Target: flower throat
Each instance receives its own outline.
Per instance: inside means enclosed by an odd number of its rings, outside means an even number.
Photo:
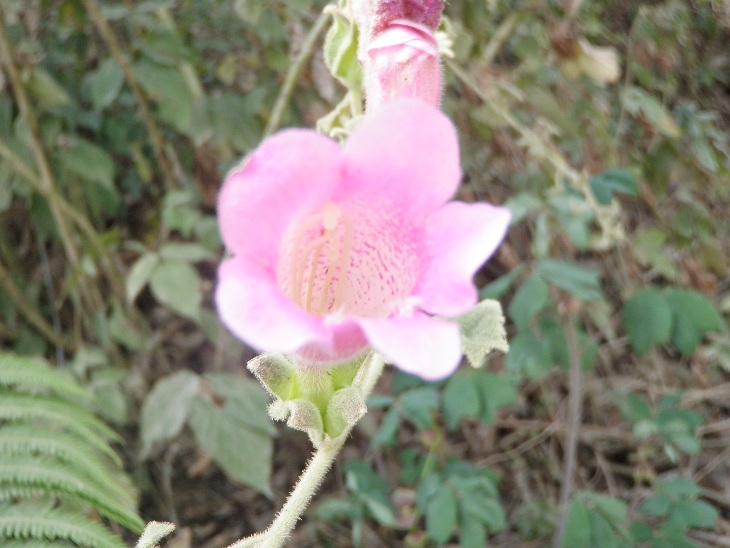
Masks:
[[[321,316],[338,308],[342,305],[348,269],[352,252],[353,232],[352,219],[347,211],[328,201],[321,210],[305,218],[298,223],[290,251],[291,257],[288,290],[288,297],[296,304],[315,316]]]

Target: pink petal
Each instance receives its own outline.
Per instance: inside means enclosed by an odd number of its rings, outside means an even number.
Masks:
[[[384,105],[368,114],[360,127],[355,130],[345,144],[345,173],[340,190],[341,197],[356,196],[389,201],[394,215],[405,215],[416,219],[443,204],[455,193],[460,177],[458,142],[454,126],[447,117],[436,108],[421,101],[412,99],[395,101]]]
[[[237,167],[228,173],[218,200],[218,214],[221,233],[226,246],[235,254],[244,254],[255,258],[259,264],[269,266],[275,265],[282,235],[292,220],[304,211],[326,201],[339,181],[343,153],[335,142],[312,131],[302,130],[285,130],[267,139]]]
[[[464,313],[476,303],[477,293],[472,281],[472,277],[478,269],[493,253],[502,241],[504,237],[511,218],[509,210],[483,203],[469,204],[458,202],[451,202],[436,211],[427,219],[426,230],[426,254],[428,258],[414,294],[423,298],[419,308],[434,314],[452,316]]]
[[[458,326],[454,323],[429,317],[421,314],[413,317],[395,317],[386,319],[364,318],[358,320],[373,347],[384,355],[386,359],[402,370],[430,381],[442,379],[451,374],[459,365],[462,353]]]
[[[273,274],[238,257],[234,257],[224,261],[219,268],[219,280],[215,296],[218,311],[223,321],[230,330],[241,339],[250,343],[260,350],[290,353],[295,351],[304,344],[313,340],[329,340],[329,334],[323,325],[322,318],[313,317],[298,307],[282,294],[278,288]]]

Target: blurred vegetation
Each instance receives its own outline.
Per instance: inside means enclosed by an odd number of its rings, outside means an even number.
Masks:
[[[507,242],[477,277],[483,298],[499,298],[510,321],[510,353],[489,358],[482,369],[464,368],[445,382],[428,384],[398,372],[387,374],[335,472],[291,543],[297,546],[512,546],[546,546],[558,537],[562,546],[725,546],[730,535],[730,337],[728,333],[730,228],[730,7],[719,0],[615,1],[467,0],[448,3],[442,29],[454,55],[444,61],[443,107],[459,128],[464,175],[459,200],[505,203],[515,216]],[[139,527],[136,517],[176,522],[178,546],[219,547],[267,526],[308,456],[306,437],[271,424],[265,414],[266,397],[242,366],[254,354],[225,332],[210,303],[217,265],[223,253],[214,215],[215,197],[224,172],[261,141],[277,103],[284,105],[278,125],[312,127],[341,101],[344,89],[328,72],[320,50],[322,1],[186,0],[101,2],[97,0],[3,0],[0,10],[0,335],[5,361],[53,364],[65,384],[51,385],[40,377],[0,378],[1,403],[38,401],[38,408],[65,406],[70,423],[9,412],[0,416],[0,537],[5,547],[65,538],[68,545],[99,546],[90,540],[18,521],[33,514],[105,522],[107,531],[131,544]],[[108,473],[106,489],[125,491],[118,508],[104,504],[103,493],[87,497],[24,469],[18,455],[29,455],[61,474]],[[85,471],[59,448],[79,423],[97,425],[96,444],[78,441],[97,465]],[[62,385],[89,395],[66,403]],[[114,467],[120,456],[136,488]],[[280,94],[287,76],[296,77],[291,94]],[[309,57],[306,45],[319,37]]]

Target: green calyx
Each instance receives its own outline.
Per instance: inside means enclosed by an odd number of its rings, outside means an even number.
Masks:
[[[315,447],[319,448],[325,441],[336,438],[345,432],[359,420],[366,411],[365,401],[359,389],[352,385],[356,375],[364,361],[364,357],[328,370],[320,370],[304,369],[296,365],[295,358],[274,354],[263,354],[249,361],[248,368],[275,399],[269,407],[269,414],[273,420],[286,420],[289,426],[307,433]]]

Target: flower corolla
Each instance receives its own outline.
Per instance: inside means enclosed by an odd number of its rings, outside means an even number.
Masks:
[[[401,369],[431,381],[451,374],[462,358],[458,324],[443,318],[467,312],[478,300],[471,277],[502,241],[511,217],[506,209],[483,203],[450,202],[461,178],[458,143],[454,125],[437,109],[419,100],[407,99],[390,102],[369,113],[343,146],[313,131],[294,129],[282,131],[269,138],[227,175],[217,204],[222,238],[232,255],[221,263],[215,301],[222,319],[232,332],[258,350],[293,354],[303,367],[324,369],[355,359],[372,347]]]

